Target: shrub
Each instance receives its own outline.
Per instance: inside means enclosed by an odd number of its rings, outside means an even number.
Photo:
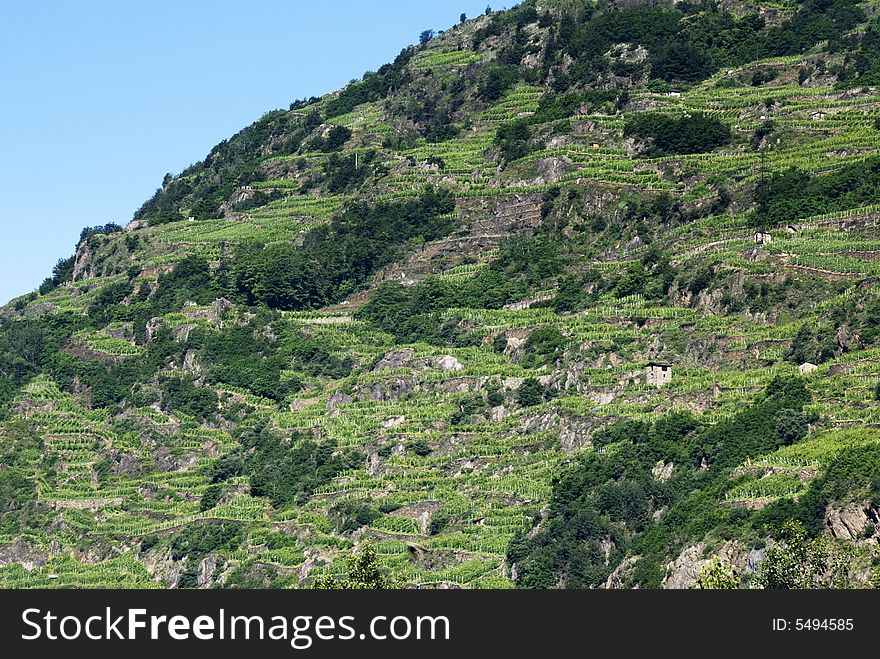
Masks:
[[[517,389],[517,401],[520,406],[525,407],[529,407],[537,405],[544,402],[545,392],[544,386],[535,378],[526,378]]]
[[[775,418],[775,432],[786,445],[790,445],[799,441],[807,435],[808,424],[804,414],[800,411],[792,409],[783,409],[778,412]]]
[[[730,129],[717,119],[699,113],[677,117],[673,117],[658,113],[642,113],[627,121],[624,128],[625,135],[638,138],[644,141],[646,155],[658,155],[704,153],[729,143],[731,139]]]

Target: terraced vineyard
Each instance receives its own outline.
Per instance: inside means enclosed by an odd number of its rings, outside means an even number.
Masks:
[[[0,587],[300,587],[323,575],[344,576],[351,551],[370,541],[394,583],[415,587],[505,588],[524,584],[515,549],[553,521],[561,475],[630,449],[612,429],[688,417],[693,434],[731,427],[781,381],[802,383],[810,399],[795,412],[805,431],[789,443],[784,425],[771,445],[736,453],[736,463],[720,467],[722,453],[671,453],[656,462],[656,489],[685,469],[719,475],[714,485],[687,485],[710,500],[704,529],[663,546],[665,574],[621,578],[639,552],[611,532],[601,540],[604,563],[589,585],[659,585],[680,569],[675,560],[686,546],[764,545],[770,512],[797,505],[856,451],[874,451],[880,439],[879,199],[880,89],[847,79],[848,58],[819,39],[802,52],[743,61],[718,53],[711,73],[697,80],[659,79],[619,42],[594,58],[618,73],[582,86],[550,55],[564,7],[528,1],[516,9],[462,23],[335,94],[269,114],[164,186],[125,229],[85,234],[64,278],[3,308],[2,373],[10,373],[0,431],[6,477],[33,495],[0,530]],[[639,121],[684,121],[699,116],[725,136],[717,145],[662,150],[663,134],[638,133]],[[869,519],[871,484],[854,481],[823,503],[822,515],[853,504]],[[677,495],[669,494],[645,528],[661,528]],[[876,555],[876,534],[866,524],[863,538],[843,538]],[[874,3],[859,4],[865,20],[844,35],[859,35],[876,16]],[[519,34],[530,46],[504,78]],[[785,5],[767,29],[783,29],[796,7]],[[673,369],[670,382],[651,381],[656,364]]]

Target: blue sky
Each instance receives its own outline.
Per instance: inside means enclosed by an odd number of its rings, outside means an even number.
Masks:
[[[115,221],[123,225],[160,184],[165,172],[176,173],[207,155],[211,147],[275,108],[286,108],[292,100],[330,92],[393,59],[404,46],[416,42],[422,29],[446,29],[464,12],[473,17],[485,11],[486,0],[326,0],[322,2],[267,0],[151,0],[147,2],[35,0],[4,4],[0,40],[0,304],[36,288],[58,259],[71,254],[82,227]]]

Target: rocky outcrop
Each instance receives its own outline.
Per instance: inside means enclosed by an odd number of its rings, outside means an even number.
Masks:
[[[395,369],[403,366],[412,358],[415,353],[414,349],[410,348],[406,348],[401,350],[391,351],[385,354],[373,367],[373,371],[377,371],[387,369]]]
[[[558,431],[563,450],[567,452],[572,452],[589,444],[592,433],[602,422],[588,419],[564,411],[548,410],[539,413],[527,419],[523,425],[523,429],[528,432],[553,431]]]
[[[453,356],[446,355],[441,357],[436,361],[435,366],[439,370],[448,372],[461,370],[465,367]]]
[[[338,390],[331,395],[326,404],[326,408],[327,412],[331,412],[336,409],[337,406],[350,403],[353,401],[352,397],[342,391]]]
[[[661,584],[663,589],[685,589],[693,587],[697,582],[704,567],[719,557],[726,564],[730,565],[738,574],[754,573],[764,557],[764,550],[750,550],[735,541],[728,541],[715,551],[708,550],[706,544],[700,543],[686,547],[676,559],[666,565],[666,575]]]
[[[837,504],[827,507],[825,519],[826,527],[831,535],[836,538],[851,541],[870,539],[876,542],[877,535],[880,524],[880,513],[866,501],[844,504]]]
[[[652,474],[656,479],[662,483],[667,482],[671,476],[674,469],[674,463],[664,463],[661,461],[656,464],[654,468],[652,468]]]
[[[45,566],[48,560],[48,555],[45,551],[28,541],[22,538],[17,538],[10,543],[0,546],[0,566],[12,565],[17,564],[29,571]]]
[[[614,570],[609,576],[604,585],[604,589],[619,589],[626,588],[630,577],[640,557],[638,556],[631,556],[624,559]]]

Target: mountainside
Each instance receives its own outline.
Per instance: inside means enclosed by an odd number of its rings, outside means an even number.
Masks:
[[[350,555],[368,543],[391,584],[424,587],[584,587],[877,586],[880,497],[880,7],[874,0],[661,3],[528,0],[515,8],[470,19],[402,51],[395,61],[332,94],[268,113],[175,177],[170,174],[126,226],[86,227],[72,257],[61,260],[39,291],[12,301],[0,313],[0,587],[307,587],[344,578]]]

